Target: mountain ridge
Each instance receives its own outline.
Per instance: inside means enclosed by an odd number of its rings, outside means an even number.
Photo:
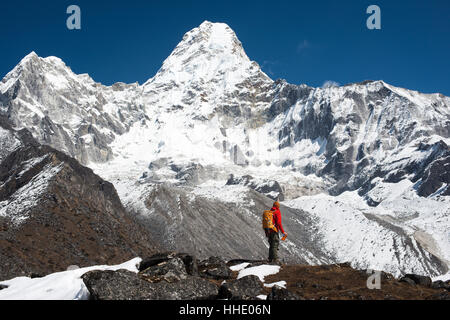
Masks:
[[[50,147],[38,144],[26,129],[19,132],[14,131],[7,125],[7,121],[0,116],[0,129],[9,131],[21,142],[5,157],[0,158],[0,278],[63,271],[70,265],[80,265],[87,266],[94,263],[118,262],[145,253],[153,253],[157,247],[155,243],[129,213],[125,211],[113,185],[94,174],[92,170],[81,165],[74,159],[65,154]]]
[[[248,57],[234,32],[224,24],[206,22],[186,34],[155,76],[141,85],[119,83],[104,87],[85,75],[75,75],[59,58],[40,58],[35,54],[28,55],[20,68],[14,69],[0,82],[0,113],[9,118],[15,129],[28,128],[38,141],[70,155],[114,185],[124,206],[146,225],[149,233],[158,238],[165,249],[205,250],[208,254],[221,247],[225,256],[248,255],[250,249],[258,256],[264,254],[264,240],[259,231],[257,212],[269,205],[273,197],[282,194],[286,204],[286,215],[291,227],[310,235],[317,231],[323,247],[318,247],[300,235],[292,235],[284,247],[295,261],[319,261],[324,258],[339,262],[350,260],[358,267],[377,268],[394,273],[407,272],[434,274],[445,272],[450,259],[445,230],[449,223],[449,188],[450,98],[437,94],[425,94],[392,86],[380,80],[335,87],[321,88],[290,84],[283,80],[272,80]],[[196,228],[196,223],[212,234],[216,225],[222,223],[221,211],[228,211],[237,225],[243,223],[248,226],[247,244],[236,250],[239,234],[225,228],[231,239],[218,239],[213,243]],[[339,256],[330,238],[351,249],[351,242],[359,241],[363,251],[341,250],[347,254]],[[424,251],[417,246],[434,247],[413,236],[418,230],[431,237],[439,250]],[[337,212],[342,212],[353,225],[336,223]],[[315,196],[319,197],[321,206],[309,206],[303,202]],[[194,203],[206,208],[201,215],[189,206]],[[182,231],[185,224],[197,236]],[[375,239],[380,252],[374,252],[372,246]],[[375,215],[383,219],[367,219]],[[437,208],[438,212],[431,212],[429,208]]]

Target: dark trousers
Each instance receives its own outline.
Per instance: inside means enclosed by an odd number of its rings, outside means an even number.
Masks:
[[[269,248],[269,261],[277,261],[278,259],[278,253],[280,240],[279,235],[277,232],[270,231],[268,235],[268,239],[270,247]]]

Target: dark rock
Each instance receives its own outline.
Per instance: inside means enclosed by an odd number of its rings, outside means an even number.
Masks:
[[[206,278],[218,280],[223,279],[230,279],[232,275],[232,271],[222,259],[218,257],[210,257],[209,259],[201,261],[198,265],[199,271],[200,276]]]
[[[219,289],[219,299],[245,300],[251,299],[255,299],[259,295],[260,295],[263,289],[263,285],[257,276],[251,275],[235,280],[228,281],[221,285]]]
[[[148,300],[155,296],[155,289],[152,284],[138,277],[138,275],[130,271],[124,270],[119,270],[117,271],[92,271],[87,273],[82,276],[82,279],[88,290],[90,295],[90,299],[95,300]]]
[[[276,286],[272,287],[271,293],[267,296],[267,300],[301,300],[301,298],[295,294],[289,291],[288,290],[275,285]]]
[[[411,285],[416,285],[416,284],[412,279],[405,277],[403,277],[398,281],[407,283]]]
[[[439,280],[434,282],[431,285],[432,288],[437,289],[445,289],[450,291],[450,280],[446,281],[446,282]]]
[[[188,275],[186,269],[184,262],[179,258],[174,258],[167,261],[162,262],[158,265],[152,266],[140,272],[140,276],[147,281],[152,282],[156,282],[165,281],[170,283],[173,282],[177,282],[183,279],[186,279]]]
[[[139,266],[138,269],[139,271],[143,271],[149,268],[150,267],[155,266],[163,262],[165,262],[176,257],[177,254],[174,252],[165,252],[163,253],[157,253],[147,258],[145,258],[141,261]]]
[[[401,281],[409,283],[411,282],[405,279],[409,279],[413,281],[414,283],[415,284],[424,286],[429,287],[431,286],[432,282],[431,278],[427,276],[424,276],[412,274],[407,274],[402,278],[399,280]]]
[[[189,275],[193,276],[197,276],[199,275],[198,266],[198,262],[195,256],[190,255],[186,254],[179,254],[178,257],[183,260],[184,266],[185,264],[186,271]]]
[[[117,271],[92,271],[83,275],[82,278],[90,294],[90,298],[96,300],[195,300],[216,299],[218,292],[218,287],[209,281],[205,279],[190,276],[177,282],[169,283],[165,281],[154,283],[149,282],[139,277],[139,275],[126,270],[121,270]]]
[[[446,156],[436,160],[431,163],[425,172],[422,178],[422,182],[419,187],[417,192],[420,196],[427,197],[435,192],[444,185],[448,187],[441,193],[444,197],[450,195],[450,189],[448,185],[450,182],[450,151],[448,151]]]
[[[167,252],[163,253],[158,253],[142,260],[138,268],[140,272],[149,268],[170,260],[175,258],[179,258],[183,261],[187,274],[194,276],[198,276],[198,262],[195,256],[183,253]]]
[[[0,284],[0,290],[8,288],[8,286],[6,285]]]

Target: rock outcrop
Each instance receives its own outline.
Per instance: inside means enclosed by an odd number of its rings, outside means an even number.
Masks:
[[[1,160],[0,169],[0,279],[8,279],[16,276],[64,271],[70,265],[86,266],[109,263],[118,263],[136,256],[149,254],[155,251],[155,243],[141,225],[124,209],[113,185],[105,181],[71,157],[50,147],[38,143],[25,131],[17,132],[9,130],[10,134],[21,144]]]
[[[248,275],[240,278],[235,271],[227,280],[218,280],[203,272],[198,275],[190,275],[186,271],[190,266],[180,258],[187,254],[169,253],[159,253],[142,260],[140,269],[146,268],[138,273],[125,270],[111,271],[92,271],[81,276],[89,292],[90,299],[97,300],[238,300],[252,300],[256,301],[261,299],[274,300],[366,300],[370,299],[383,300],[421,299],[444,300],[449,298],[449,282],[437,281],[431,284],[428,278],[410,274],[399,280],[387,273],[380,271],[379,288],[371,290],[368,286],[368,278],[370,274],[365,270],[355,270],[348,264],[313,266],[291,265],[281,265],[280,272],[265,277],[264,281],[273,285],[265,285],[257,275]],[[210,257],[207,261],[208,266],[223,264],[219,257]],[[235,259],[227,262],[227,265],[236,266],[246,259]],[[254,262],[246,266],[243,270],[251,268],[256,265],[261,265],[262,262]],[[413,285],[408,284],[404,279],[412,280]],[[201,270],[206,263],[199,264]],[[283,287],[279,286],[280,282],[284,282]]]
[[[92,271],[85,274],[82,278],[89,291],[91,300],[196,300],[215,299],[219,290],[216,285],[202,278],[190,277],[174,282],[168,282],[164,281],[153,283],[146,280],[135,273],[125,270],[117,271]]]
[[[423,286],[429,287],[432,285],[432,281],[430,277],[420,275],[412,274],[407,274],[401,278],[400,281],[405,282],[411,284],[415,284]]]
[[[170,253],[160,253],[147,258],[143,259],[139,267],[141,271],[137,274],[124,270],[120,270],[115,272],[109,271],[92,271],[84,274],[82,278],[90,294],[90,299],[101,300],[195,300],[216,299],[218,295],[218,285],[209,280],[211,276],[205,273],[197,275],[193,268],[192,261],[196,261],[195,257],[184,254]],[[209,262],[208,267],[214,267]],[[218,261],[214,258],[209,261]]]

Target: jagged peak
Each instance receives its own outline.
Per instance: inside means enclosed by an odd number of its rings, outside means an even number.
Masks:
[[[229,42],[241,44],[236,35],[234,31],[225,23],[204,21],[198,28],[202,32],[207,34],[210,42],[219,43]],[[198,30],[194,29],[192,31],[196,32]]]
[[[204,82],[226,79],[227,85],[231,86],[249,76],[259,74],[267,80],[271,79],[262,72],[258,64],[250,60],[246,54],[241,43],[233,30],[225,23],[204,21],[201,25],[189,31],[185,34],[180,42],[165,61],[155,77],[147,81],[144,86],[157,82],[173,83]]]
[[[27,61],[31,59],[35,59],[39,57],[36,53],[35,51],[31,51],[30,53],[25,56],[22,60],[23,62]]]
[[[36,52],[32,51],[23,58],[21,60],[0,82],[0,93],[4,93],[13,87],[15,83],[21,79],[24,79],[33,74],[48,75],[47,80],[53,83],[65,83],[72,80],[92,84],[96,82],[87,73],[79,74],[74,73],[70,67],[60,58],[55,56],[41,57]]]
[[[17,77],[21,74],[23,70],[28,70],[30,66],[36,67],[45,65],[47,66],[53,66],[57,68],[66,68],[70,70],[70,68],[65,64],[63,60],[55,56],[51,56],[44,58],[39,56],[36,52],[32,51],[23,58],[5,77],[6,80],[12,77]],[[29,70],[33,72],[33,70]]]
[[[243,49],[242,45],[235,33],[226,23],[214,23],[207,21],[205,21],[198,27],[191,30],[184,35],[182,41],[177,45],[175,49],[169,57],[180,56],[184,58],[194,55],[206,55],[210,56],[227,55],[238,57],[244,60],[249,61],[249,60]]]

